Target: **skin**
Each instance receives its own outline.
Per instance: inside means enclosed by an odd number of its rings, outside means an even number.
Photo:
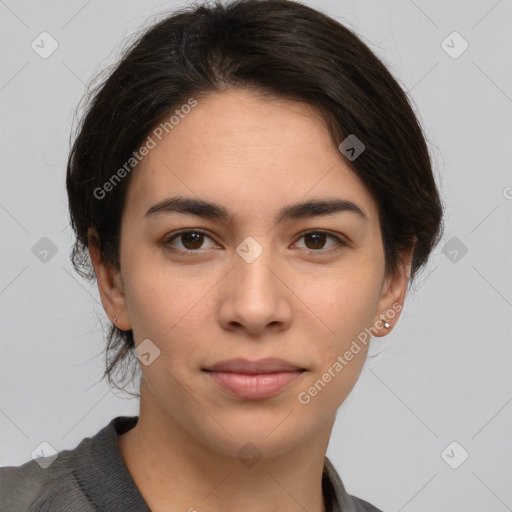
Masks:
[[[307,390],[346,352],[357,335],[377,322],[383,314],[404,302],[413,249],[401,255],[404,264],[396,275],[385,275],[384,254],[376,203],[331,140],[325,123],[313,108],[291,100],[263,98],[247,90],[235,90],[202,97],[195,108],[149,152],[131,176],[121,225],[120,271],[102,263],[92,228],[89,247],[105,312],[124,330],[133,329],[136,347],[147,338],[159,348],[161,354],[148,365],[140,364],[142,372],[139,422],[135,428],[118,438],[119,449],[138,488],[153,512],[168,510],[212,511],[241,510],[249,512],[306,510],[325,511],[321,485],[323,464],[336,413],[360,376],[367,351],[367,345],[306,405],[299,403],[297,394]],[[266,357],[282,357],[308,370],[280,393],[264,400],[237,399],[221,389],[202,368],[236,356],[254,360]],[[281,207],[301,201],[337,197],[355,202],[367,216],[367,222],[350,212],[276,222],[275,216]],[[176,194],[220,203],[234,215],[230,223],[179,212],[144,218],[148,208]],[[256,260],[248,264],[235,250],[248,235],[254,238],[264,250]],[[242,464],[236,453],[250,441],[263,456],[252,468]],[[329,236],[316,240],[300,234],[305,230],[325,230],[349,242],[333,253],[337,241]],[[170,241],[173,232],[186,228],[203,229],[207,234],[197,242],[179,236]],[[384,336],[392,330],[400,315],[399,310],[388,320],[392,327],[379,329],[375,336]],[[169,248],[196,250],[196,255],[181,255]]]

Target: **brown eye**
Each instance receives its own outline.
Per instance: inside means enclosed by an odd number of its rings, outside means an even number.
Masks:
[[[188,254],[204,252],[199,250],[204,247],[205,239],[212,239],[200,230],[185,230],[175,234],[166,240],[163,241],[163,244],[174,251],[186,253]]]
[[[306,241],[310,241],[311,245],[306,244],[307,248],[314,249],[321,249],[325,243],[325,241],[327,237],[325,233],[318,232],[315,232],[304,235],[304,237]]]
[[[188,232],[186,233],[182,233],[180,236],[183,246],[187,249],[191,250],[198,249],[202,245],[204,236],[202,233],[194,232]]]
[[[345,246],[348,244],[344,240],[333,234],[322,230],[317,230],[315,231],[310,231],[302,234],[301,239],[304,239],[305,247],[299,247],[303,249],[309,249],[311,254],[317,252],[323,254],[337,251],[341,246]],[[329,247],[325,248],[324,246],[329,239],[331,239],[335,242]]]

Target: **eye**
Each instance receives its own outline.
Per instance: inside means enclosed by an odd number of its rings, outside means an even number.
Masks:
[[[188,230],[183,230],[173,234],[171,237],[163,241],[164,245],[168,246],[171,250],[188,254],[199,254],[199,250],[203,244],[205,238],[212,240],[206,233],[201,230],[195,229],[190,229]],[[172,246],[172,242],[177,239],[181,243],[181,247]]]
[[[341,247],[349,245],[346,241],[339,237],[333,234],[323,230],[312,230],[301,234],[301,240],[303,237],[307,245],[305,249],[310,249],[308,253],[309,255],[320,252],[324,253],[330,253],[337,252]],[[330,237],[334,241],[333,245],[325,250],[323,246]]]
[[[306,247],[299,247],[299,249],[305,249],[309,255],[318,254],[328,254],[336,252],[348,244],[345,240],[331,233],[324,230],[310,230],[310,231],[302,233],[300,239],[304,239],[306,243]],[[190,255],[197,255],[205,251],[200,251],[204,243],[205,238],[213,241],[205,232],[199,229],[190,229],[177,232],[163,241],[164,245],[171,250],[180,253]],[[334,243],[325,250],[326,241],[330,238]],[[179,242],[182,247],[175,245],[175,241]],[[215,247],[215,244],[210,247]]]

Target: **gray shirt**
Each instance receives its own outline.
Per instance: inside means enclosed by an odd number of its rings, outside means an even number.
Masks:
[[[151,512],[135,484],[123,459],[117,443],[117,435],[126,432],[135,426],[139,416],[120,416],[115,418],[95,435],[91,437],[84,438],[75,449],[59,451],[56,459],[45,469],[33,459],[20,466],[0,467],[0,512],[40,512],[44,511],[59,512]],[[348,495],[337,472],[327,457],[325,457],[322,484],[327,512],[382,512],[364,500]]]

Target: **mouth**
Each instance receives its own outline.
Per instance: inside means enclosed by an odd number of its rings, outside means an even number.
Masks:
[[[308,370],[285,360],[274,358],[269,358],[256,361],[250,361],[240,358],[220,362],[203,369],[215,383],[230,394],[239,398],[254,400],[268,398],[275,395],[287,387]]]

